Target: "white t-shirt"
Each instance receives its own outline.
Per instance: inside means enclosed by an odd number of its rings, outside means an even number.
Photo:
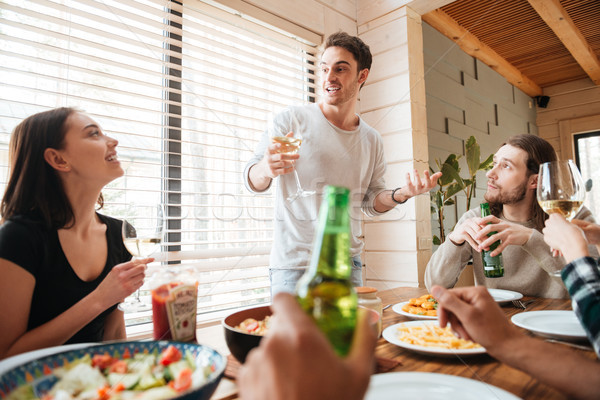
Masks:
[[[297,199],[290,203],[284,199],[296,192],[296,184],[293,172],[274,179],[276,197],[274,219],[274,236],[270,259],[270,268],[303,268],[308,266],[324,187],[326,185],[344,186],[351,190],[351,228],[352,232],[351,247],[352,256],[360,255],[363,247],[361,237],[361,209],[368,215],[378,215],[373,206],[375,197],[385,189],[384,174],[386,166],[384,158],[382,140],[380,134],[360,119],[358,129],[351,131],[345,131],[336,127],[325,118],[318,104],[289,108],[294,115],[303,138],[299,153],[300,157],[295,165],[303,189],[316,191],[316,195]],[[244,174],[245,183],[248,190],[255,192],[249,184],[249,169],[263,158],[266,148],[270,143],[269,132],[265,131],[255,151],[255,155],[246,166]]]

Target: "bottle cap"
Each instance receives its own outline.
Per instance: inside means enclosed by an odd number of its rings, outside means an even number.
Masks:
[[[355,292],[356,290],[357,294],[361,294],[376,293],[377,291],[377,289],[373,287],[355,287]]]

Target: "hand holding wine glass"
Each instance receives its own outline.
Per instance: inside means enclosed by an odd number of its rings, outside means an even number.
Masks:
[[[562,215],[569,221],[577,214],[583,205],[585,194],[585,185],[581,175],[577,167],[571,159],[542,163],[539,168],[537,191],[537,199],[540,206],[547,214],[558,213]],[[555,276],[560,276],[560,270],[551,272]],[[557,255],[557,251],[552,249],[553,255]]]
[[[122,236],[124,244],[128,251],[137,259],[144,258],[159,250],[162,241],[165,223],[163,209],[161,205],[155,205],[149,206],[140,205],[136,206],[130,206],[128,211],[129,216],[123,220],[122,229]],[[140,290],[138,289],[133,298],[129,298],[118,306],[123,311],[136,312],[149,310],[152,306],[141,301],[140,296]]]
[[[300,127],[298,121],[293,113],[289,108],[271,117],[268,128],[269,135],[273,144],[279,144],[277,152],[283,155],[290,155],[297,154],[300,148],[303,139],[299,129]],[[293,170],[296,186],[296,192],[288,196],[286,200],[291,202],[300,197],[307,197],[315,194],[315,191],[304,190],[301,185],[297,171],[295,167],[295,160]]]

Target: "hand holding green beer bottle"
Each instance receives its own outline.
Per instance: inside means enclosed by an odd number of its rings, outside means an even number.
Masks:
[[[484,275],[489,278],[495,278],[504,276],[504,271],[502,257],[502,253],[495,256],[490,256],[490,253],[494,251],[498,246],[502,242],[498,241],[490,245],[489,250],[483,250],[481,251]],[[481,214],[482,218],[491,214],[488,202],[480,204]],[[498,232],[489,232],[488,237],[493,235]]]
[[[301,306],[313,319],[322,332],[326,335],[338,355],[346,356],[350,348],[357,320],[357,295],[351,284],[352,261],[350,251],[350,236],[349,189],[343,187],[327,186],[319,214],[318,224],[313,247],[310,265],[307,271],[298,282],[297,289],[297,296]]]

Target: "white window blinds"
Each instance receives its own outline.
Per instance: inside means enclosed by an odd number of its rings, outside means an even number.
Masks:
[[[301,104],[315,101],[315,47],[305,41],[213,2],[149,0],[0,0],[0,146],[1,184],[3,190],[7,168],[7,145],[11,130],[24,118],[39,111],[62,106],[78,107],[96,119],[107,134],[119,140],[118,153],[126,174],[105,188],[105,214],[118,216],[128,203],[163,202],[168,214],[167,240],[161,259],[195,270],[199,280],[199,321],[216,320],[234,308],[269,301],[268,256],[272,238],[271,222],[273,198],[269,195],[252,195],[243,188],[242,171],[258,140],[270,112],[288,104]],[[149,312],[127,316],[129,333],[148,331]]]

